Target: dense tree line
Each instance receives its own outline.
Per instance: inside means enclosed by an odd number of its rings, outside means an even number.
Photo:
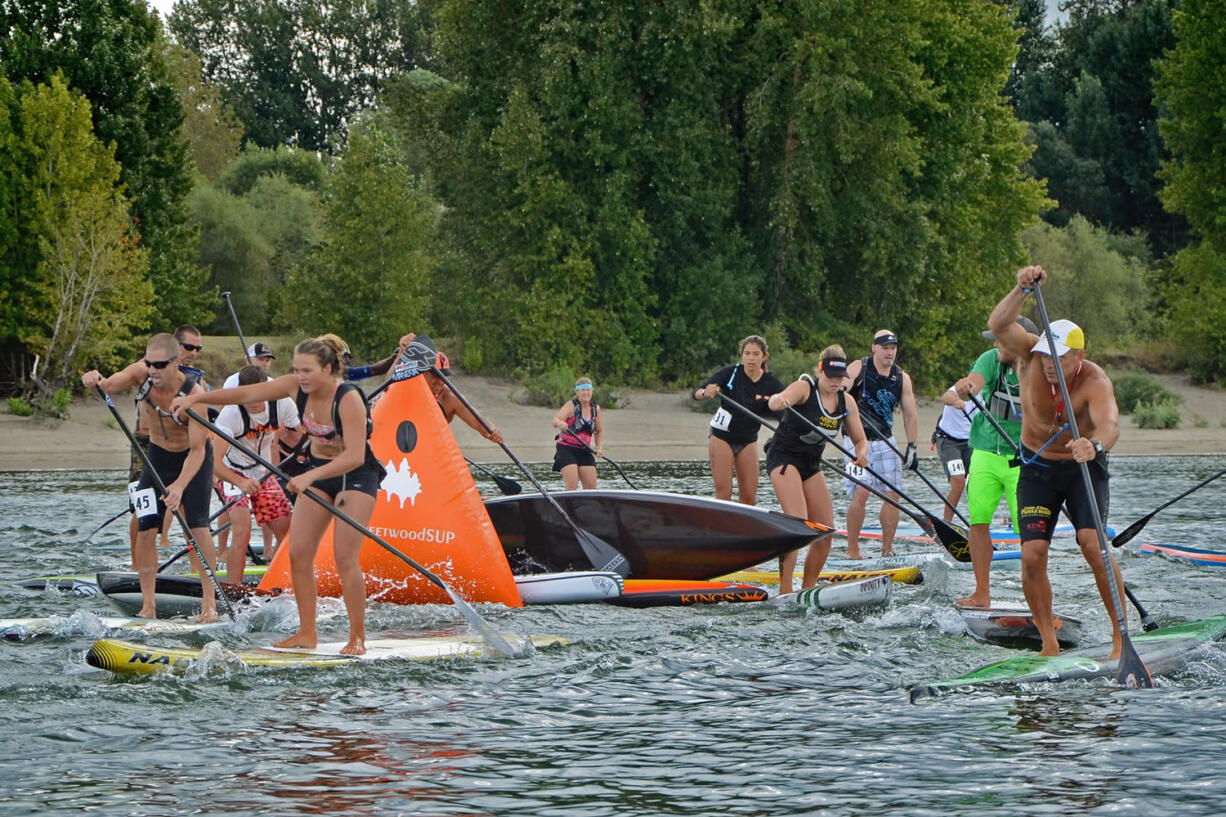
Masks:
[[[504,4],[487,0],[345,0],[320,6],[299,0],[181,0],[163,32],[157,17],[133,0],[0,0],[7,38],[0,42],[0,139],[11,157],[0,180],[0,339],[9,379],[26,379],[33,354],[49,355],[59,308],[46,307],[84,260],[65,251],[75,234],[96,230],[115,249],[92,268],[110,288],[77,309],[80,339],[52,355],[67,378],[84,345],[117,357],[142,332],[192,321],[218,332],[229,325],[217,292],[230,290],[248,333],[337,331],[372,356],[409,328],[452,337],[470,369],[520,375],[568,369],[633,383],[680,382],[730,358],[737,337],[757,331],[811,354],[833,340],[861,355],[874,328],[890,326],[904,338],[903,359],[924,392],[938,389],[980,350],[980,326],[1015,264],[1035,258],[1061,272],[1051,301],[1085,323],[1099,349],[1196,337],[1210,341],[1174,358],[1206,377],[1222,377],[1226,351],[1220,167],[1211,164],[1220,91],[1210,66],[1222,55],[1216,1],[1072,0],[1063,23],[1046,25],[1042,0],[790,0],[765,6],[747,0]],[[54,204],[33,202],[38,180],[27,137],[42,127],[50,144],[80,144]],[[93,149],[80,131],[82,111],[89,114]],[[34,99],[48,123],[31,121]]]

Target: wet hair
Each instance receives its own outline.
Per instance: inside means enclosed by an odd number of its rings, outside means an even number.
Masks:
[[[192,325],[184,324],[175,329],[173,336],[177,343],[182,342],[185,336],[189,334],[193,334],[199,337],[201,336],[199,329]]]
[[[303,341],[295,347],[295,354],[308,354],[314,356],[320,364],[321,368],[330,366],[333,375],[341,375],[346,368],[341,355],[347,351],[347,347],[341,339],[333,334],[326,334],[315,338]]]
[[[246,365],[238,372],[238,385],[250,385],[265,382],[267,375],[259,366],[253,365]]]
[[[167,333],[159,333],[151,337],[146,346],[147,349],[153,349],[166,357],[164,359],[174,359],[178,357],[180,353],[179,342],[174,335]]]

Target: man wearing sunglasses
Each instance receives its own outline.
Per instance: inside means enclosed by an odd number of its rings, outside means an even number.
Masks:
[[[207,429],[198,423],[184,424],[169,411],[176,396],[204,390],[197,379],[183,371],[178,364],[181,343],[174,335],[163,333],[150,338],[143,360],[106,379],[94,369],[82,375],[82,383],[91,394],[98,385],[108,394],[119,393],[138,386],[137,403],[140,424],[149,434],[148,455],[156,473],[166,487],[165,496],[158,496],[152,474],[146,469],[131,496],[139,521],[132,562],[140,581],[143,603],[138,616],[156,618],[155,586],[158,563],[156,545],[156,536],[168,511],[181,511],[200,550],[213,567],[217,563],[208,521],[213,464]],[[217,620],[216,601],[211,584],[206,582],[203,587],[201,620]],[[202,568],[194,549],[191,558],[194,570],[201,574]]]

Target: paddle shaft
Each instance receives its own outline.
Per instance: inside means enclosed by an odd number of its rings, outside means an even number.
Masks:
[[[1116,615],[1116,628],[1121,638],[1122,646],[1117,679],[1122,685],[1152,688],[1152,678],[1136,651],[1128,634],[1126,617],[1115,575],[1115,566],[1110,553],[1088,466],[1086,462],[1078,462],[1079,468],[1100,547],[1112,602]],[[1036,279],[1032,285],[1038,309],[1061,394],[1067,411],[1072,439],[1077,440],[1080,436],[1076,415],[1059,356],[1055,355],[1057,346],[1051,327],[1040,285]]]
[[[581,529],[554,498],[504,442],[497,443],[542,495],[552,506],[574,532],[580,545],[597,571],[615,571],[624,578],[629,575],[629,566],[623,555],[614,548],[588,532]],[[493,428],[459,391],[446,375],[441,372],[435,365],[431,365],[430,371],[444,383],[449,389],[472,414],[489,434],[493,434]]]
[[[231,318],[242,347],[244,356],[248,364],[251,364],[251,358],[248,352],[248,346],[240,326],[231,298],[231,293],[228,291],[221,293],[221,297],[225,300]]]
[[[969,526],[969,522],[954,505],[949,502],[947,498],[929,478],[917,469],[913,470],[920,478],[934,493],[959,519],[965,525]],[[876,418],[869,412],[861,412],[861,419],[870,421],[875,431],[881,435],[881,440],[905,463],[905,456],[889,438],[885,429],[882,429]]]
[[[846,468],[839,468],[823,458],[821,461],[829,467],[840,472],[846,478],[900,509],[938,540],[955,560],[962,562],[969,561],[969,547],[966,534],[955,529],[949,524],[933,515],[874,470],[865,465],[864,470],[917,508],[926,518],[919,517],[882,493],[875,490],[866,483],[848,474]],[[787,410],[824,438],[830,444],[843,451],[843,446],[823,429],[798,412],[794,407],[789,406]],[[742,411],[749,411],[745,407],[741,406]]]
[[[1192,493],[1225,475],[1226,470],[1223,470],[1161,505],[1151,512],[1130,525],[1112,540],[1113,547],[1120,547],[1135,537],[1156,514]]]
[[[928,520],[916,514],[889,496],[875,489],[865,482],[849,474],[839,465],[831,462],[824,458],[820,458],[821,463],[855,484],[864,488],[884,502],[896,508],[917,523],[925,531],[932,530]],[[720,391],[718,396],[739,411],[750,417],[769,430],[775,433],[776,427],[734,399]],[[842,450],[840,445],[827,436],[827,440],[832,442]],[[818,432],[825,434],[819,427]]]
[[[631,481],[619,465],[613,460],[602,453],[599,456],[614,467],[631,489],[638,490],[636,485]],[[582,444],[597,457],[595,450],[575,432],[569,427],[562,429],[563,434],[568,434]]]
[[[111,517],[93,530],[83,541],[87,543],[91,540],[93,536],[118,519],[125,514],[130,512],[130,508],[125,508],[118,513]]]
[[[114,405],[110,397],[100,385],[95,385],[95,389],[102,398],[116,422],[142,460],[144,471],[148,473],[151,481],[158,492],[164,499],[167,490],[165,485],[145,450],[141,447]],[[176,508],[173,513],[181,528],[189,548],[194,550],[201,563],[204,572],[212,584],[217,595],[231,620],[236,617],[230,601],[212,567],[200,550],[197,542],[180,510]]]
[[[444,591],[469,622],[495,647],[506,655],[514,657],[517,653],[506,640],[478,615],[474,609],[440,578],[334,505],[312,487],[308,487],[303,493],[343,522],[373,541],[404,562]],[[216,434],[279,477],[287,481],[292,479],[273,463],[241,443],[232,436],[191,409],[186,409],[187,415]]]
[[[491,478],[499,488],[504,495],[516,495],[522,492],[522,486],[514,480],[495,474],[480,464],[473,461],[465,455],[465,461],[471,466],[481,471]]]

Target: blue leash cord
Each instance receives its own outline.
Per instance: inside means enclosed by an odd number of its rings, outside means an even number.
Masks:
[[[1070,424],[1068,422],[1054,433],[1055,434],[1028,459],[1019,444],[1018,457],[1019,461],[1025,466],[1035,465],[1045,468],[1050,468],[1051,466],[1039,461],[1041,453],[1051,446],[1058,437],[1066,431],[1070,429]]]

